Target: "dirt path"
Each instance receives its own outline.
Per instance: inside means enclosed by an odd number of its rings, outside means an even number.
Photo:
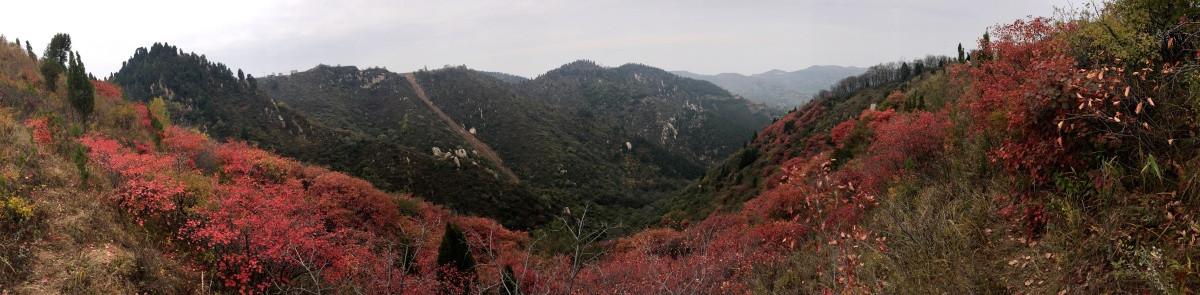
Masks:
[[[519,181],[519,178],[507,167],[503,163],[500,157],[487,145],[466,130],[438,108],[432,102],[426,95],[412,73],[404,73],[403,76],[409,81],[419,98],[458,133],[481,155],[495,164],[500,169],[503,176],[514,181]]]

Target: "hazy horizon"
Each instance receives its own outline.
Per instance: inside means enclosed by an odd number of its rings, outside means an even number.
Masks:
[[[475,69],[508,73],[532,78],[574,60],[587,59],[609,67],[632,63],[708,75],[724,73],[755,74],[777,69],[791,72],[817,65],[868,67],[878,63],[936,55],[954,55],[958,43],[972,49],[985,28],[1034,15],[1054,15],[1054,9],[1073,7],[1067,0],[1026,0],[997,3],[978,1],[849,1],[679,2],[616,1],[603,3],[556,1],[487,2],[401,2],[362,0],[331,3],[316,1],[273,1],[247,2],[221,0],[198,3],[143,1],[85,2],[65,1],[27,1],[12,3],[13,11],[44,11],[53,13],[5,16],[0,23],[6,38],[28,40],[39,55],[55,32],[69,33],[92,74],[103,77],[114,71],[138,49],[157,42],[168,43],[258,76],[313,68],[317,64],[383,67],[399,72],[461,64]]]

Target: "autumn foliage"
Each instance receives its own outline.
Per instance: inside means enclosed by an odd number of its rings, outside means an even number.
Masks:
[[[119,211],[122,218],[165,240],[166,248],[215,280],[209,285],[230,293],[382,293],[424,294],[473,292],[487,294],[740,294],[790,289],[802,293],[867,293],[898,290],[887,284],[889,269],[878,260],[903,260],[887,237],[906,237],[912,245],[945,237],[885,231],[880,220],[920,220],[878,215],[881,210],[897,215],[921,198],[948,203],[970,199],[986,213],[973,216],[953,215],[963,208],[937,207],[933,227],[974,239],[969,258],[1015,255],[1007,252],[1031,251],[1057,218],[1079,230],[1065,234],[1056,245],[1117,245],[1100,250],[1108,261],[1089,264],[1096,256],[1041,256],[1051,267],[1069,266],[1064,259],[1084,261],[1067,280],[1087,284],[1097,274],[1154,270],[1161,291],[1178,284],[1183,291],[1194,285],[1195,266],[1179,258],[1195,253],[1197,231],[1193,217],[1196,170],[1194,96],[1183,96],[1195,80],[1192,56],[1165,63],[1108,61],[1101,53],[1078,61],[1068,37],[1080,28],[1039,18],[997,27],[974,55],[975,60],[945,65],[943,70],[925,71],[956,87],[944,108],[930,111],[906,103],[917,100],[919,83],[903,81],[889,85],[859,107],[840,109],[827,99],[801,107],[763,129],[732,161],[736,167],[720,174],[756,173],[754,181],[735,180],[742,201],[693,221],[664,220],[659,226],[612,238],[603,226],[585,223],[581,214],[564,210],[560,224],[545,225],[542,231],[568,232],[567,239],[507,229],[492,219],[459,215],[408,195],[380,191],[365,180],[276,155],[243,141],[215,141],[197,130],[171,125],[165,101],[122,105],[127,123],[142,139],[121,138],[101,128],[68,136],[51,115],[40,115],[24,121],[34,141],[46,147],[62,141],[87,147],[86,161],[106,176],[85,184],[105,190],[103,201]],[[97,93],[120,105],[121,88],[93,80]],[[1014,291],[1011,283],[994,280],[983,283],[982,291]],[[1027,248],[998,250],[997,231]],[[455,249],[455,259],[439,259],[439,249]],[[1179,247],[1164,250],[1153,243],[1169,239]],[[1137,216],[1111,204],[1127,205]],[[1022,281],[1028,288],[1042,283]]]
[[[106,81],[96,80],[91,80],[91,84],[92,83],[97,95],[104,98],[112,100],[118,100],[122,99],[122,91],[120,87]]]
[[[215,143],[195,131],[168,125],[163,132],[163,145],[159,147],[143,142],[122,142],[100,134],[89,134],[78,140],[89,149],[89,157],[114,175],[118,181],[109,200],[139,224],[168,231],[165,236],[191,246],[186,251],[213,258],[201,262],[218,276],[221,287],[244,293],[295,290],[335,290],[352,287],[371,292],[407,292],[426,293],[443,287],[433,274],[438,267],[431,258],[437,253],[429,248],[439,237],[431,231],[452,218],[440,208],[420,201],[381,192],[363,180],[279,157],[241,142]],[[523,234],[505,230],[494,221],[466,218],[459,221],[470,232],[488,231],[489,240],[473,239],[480,249],[485,246],[512,252],[524,238]],[[217,171],[206,173],[195,162],[204,155],[211,155],[221,168]],[[399,204],[416,204],[406,216],[400,212]]]

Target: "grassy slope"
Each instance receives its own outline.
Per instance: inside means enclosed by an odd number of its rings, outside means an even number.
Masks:
[[[103,173],[99,173],[90,165],[83,167],[90,174],[90,181],[81,181],[81,171],[70,161],[66,150],[33,142],[32,132],[20,119],[55,115],[58,128],[65,129],[83,124],[65,102],[64,92],[49,93],[27,69],[37,69],[38,64],[25,56],[21,47],[0,41],[0,99],[0,141],[5,143],[0,148],[0,197],[7,204],[0,207],[0,226],[5,233],[0,242],[0,292],[29,293],[69,293],[88,292],[111,293],[193,293],[200,276],[163,252],[161,242],[154,240],[141,229],[120,217],[114,208],[103,202],[112,186]],[[108,110],[108,105],[100,100],[97,110]],[[117,126],[97,125],[94,121],[91,127],[109,129]],[[28,215],[17,213],[22,208],[27,209]]]

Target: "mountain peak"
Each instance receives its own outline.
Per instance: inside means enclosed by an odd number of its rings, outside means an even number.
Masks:
[[[603,69],[603,67],[599,66],[596,62],[589,60],[581,59],[569,63],[562,66],[558,69],[584,70],[588,70]]]
[[[777,69],[772,69],[772,70],[759,74],[760,75],[782,75],[790,73],[788,72],[783,70]]]

